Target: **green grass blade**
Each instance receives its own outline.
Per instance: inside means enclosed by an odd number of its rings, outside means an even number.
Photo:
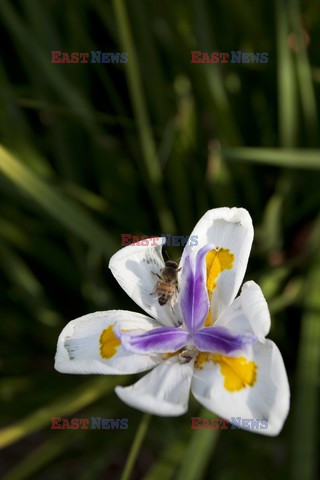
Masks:
[[[116,17],[119,28],[120,37],[123,50],[128,53],[128,60],[126,72],[129,90],[134,111],[137,122],[140,140],[143,154],[144,166],[147,176],[147,185],[149,189],[151,197],[154,201],[158,209],[161,226],[167,232],[174,232],[175,228],[174,221],[171,212],[166,206],[161,185],[163,178],[159,160],[157,157],[156,148],[149,119],[143,91],[143,89],[135,46],[130,27],[126,6],[124,0],[114,0],[113,4]]]
[[[209,94],[217,111],[217,115],[219,119],[219,124],[218,128],[220,133],[220,138],[228,145],[235,145],[241,143],[241,136],[233,116],[230,104],[221,70],[218,64],[213,68],[211,64],[202,64],[201,67],[204,71],[204,73],[207,83],[206,94]],[[211,46],[211,51],[218,51],[213,40],[213,29],[212,20],[210,23],[210,17],[205,0],[194,0],[195,18],[195,28],[198,39],[197,45],[206,53]],[[194,65],[196,68],[198,65]]]
[[[0,243],[0,253],[1,261],[0,270],[8,279],[13,288],[15,289],[17,297],[30,310],[33,317],[44,324],[54,325],[61,320],[59,314],[55,311],[48,300],[42,285],[38,280],[35,274],[22,257],[16,254],[15,251],[3,243]]]
[[[40,112],[47,112],[54,115],[58,116],[62,119],[73,119],[77,116],[77,112],[64,105],[49,103],[51,102],[42,100],[17,96],[15,96],[14,100],[16,105],[22,108],[27,109],[34,110]],[[132,130],[135,128],[135,124],[133,120],[126,116],[118,115],[114,115],[108,114],[104,112],[93,110],[92,114],[96,122],[98,122],[107,125],[120,125],[124,128]],[[1,68],[0,73],[1,74]]]
[[[298,128],[298,110],[297,93],[296,76],[294,68],[292,52],[289,48],[288,41],[289,30],[287,8],[287,2],[284,0],[276,0],[276,10],[277,50],[277,63],[278,85],[278,111],[279,135],[280,145],[286,147],[292,147],[296,144]]]
[[[51,185],[35,174],[20,162],[5,148],[0,146],[0,172],[16,186],[21,191],[38,204],[38,205],[70,231],[86,242],[110,256],[117,248],[115,241],[97,224],[89,217],[85,211],[56,189]]]
[[[318,433],[319,417],[319,389],[320,367],[320,298],[319,294],[320,276],[320,266],[318,262],[310,272],[305,289],[305,311],[302,320],[298,358],[296,393],[294,400],[293,413],[292,451],[291,470],[291,480],[316,480],[317,458],[317,454],[318,450],[316,441]]]
[[[3,448],[37,431],[46,426],[51,425],[51,417],[66,417],[83,408],[91,404],[111,391],[119,382],[123,383],[126,377],[116,378],[107,378],[104,376],[92,379],[84,383],[72,391],[53,402],[40,408],[25,418],[10,426],[0,429],[0,448]]]
[[[0,220],[0,239],[8,244],[22,255],[30,256],[35,259],[51,272],[58,276],[63,281],[66,286],[75,286],[77,283],[72,270],[72,261],[68,255],[67,251],[58,247],[53,241],[38,235],[36,241],[34,241],[34,237],[27,232],[22,225],[18,225],[9,221],[2,217]]]
[[[172,442],[167,446],[162,454],[158,458],[155,463],[143,478],[143,480],[173,480],[175,472],[184,455],[185,451],[186,444],[184,439],[179,439]]]
[[[204,476],[219,437],[220,430],[216,429],[199,429],[193,430],[189,444],[185,453],[184,459],[176,476],[176,480],[201,480]],[[202,409],[199,415],[202,418],[213,418],[213,414],[206,409]]]
[[[139,57],[144,60],[141,66],[141,71],[143,78],[149,78],[149,81],[145,84],[146,91],[145,95],[153,109],[154,115],[157,119],[156,123],[160,125],[164,124],[171,109],[163,77],[163,69],[160,63],[158,51],[156,47],[152,30],[152,26],[148,20],[152,11],[152,4],[140,2],[132,2],[132,6],[128,2],[128,10],[129,14],[132,19],[132,24],[135,28],[136,45],[140,45],[139,52]]]
[[[46,80],[58,94],[63,98],[66,103],[79,117],[86,128],[94,135],[98,134],[100,130],[92,114],[92,110],[90,105],[77,88],[56,68],[59,65],[51,64],[51,52],[44,49],[43,45],[39,43],[25,25],[17,14],[11,3],[5,0],[0,3],[0,12],[2,21],[12,36],[18,47],[18,51],[26,52],[28,57],[32,59],[32,68],[38,68],[38,74],[41,72]]]
[[[117,21],[119,26],[119,32],[124,51],[128,52],[127,74],[128,84],[138,126],[145,163],[148,173],[150,179],[154,184],[158,184],[162,178],[162,174],[159,163],[157,159],[156,150],[144,97],[142,84],[136,51],[133,38],[131,32],[128,16],[124,0],[115,0],[113,3]]]
[[[282,311],[290,306],[294,304],[299,304],[299,303],[303,297],[303,282],[302,278],[298,277],[292,279],[286,286],[281,295],[276,296],[269,301],[268,304],[270,312],[273,315]]]
[[[259,164],[272,165],[280,167],[303,169],[311,169],[320,170],[320,150],[310,149],[289,149],[242,147],[238,147],[236,148],[222,148],[221,152],[222,158],[228,161],[241,162],[251,162]]]
[[[299,0],[291,0],[288,2],[293,30],[297,45],[296,49],[297,49],[295,57],[297,70],[297,78],[301,100],[302,110],[304,117],[306,132],[310,144],[314,145],[318,143],[317,139],[318,135],[318,121],[317,104],[313,85],[311,67],[308,58],[305,42],[303,36],[303,28],[301,22],[301,11],[299,4]]]
[[[70,444],[74,442],[74,438],[67,435],[61,435],[49,440],[42,444],[29,455],[12,468],[13,469],[2,477],[5,480],[22,480],[33,477],[38,471],[49,463],[55,460],[60,455],[65,452]]]
[[[41,301],[42,304],[45,301],[43,297],[44,293],[43,287],[25,261],[4,243],[0,243],[1,269],[12,283],[14,285],[23,292],[28,300]]]
[[[143,441],[148,429],[151,418],[151,415],[147,413],[144,413],[139,425],[135,436],[132,443],[131,448],[124,467],[120,480],[129,480],[131,476],[138,455],[142,445]]]

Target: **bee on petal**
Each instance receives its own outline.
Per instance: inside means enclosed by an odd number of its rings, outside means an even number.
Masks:
[[[158,301],[161,306],[163,306],[169,302],[171,306],[174,298],[178,291],[178,280],[177,276],[179,271],[178,265],[175,261],[169,260],[165,262],[165,267],[160,271],[160,275],[156,273],[151,272],[159,278],[153,291],[150,295],[157,294],[158,296]]]

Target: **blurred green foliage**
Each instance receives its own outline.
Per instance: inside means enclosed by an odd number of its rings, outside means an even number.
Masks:
[[[316,462],[319,448],[319,417],[320,309],[319,298],[320,176],[319,120],[320,72],[319,58],[320,30],[319,6],[314,1],[278,0],[274,2],[247,0],[210,1],[85,0],[0,0],[2,62],[0,69],[0,230],[1,318],[0,445],[3,449],[0,473],[3,479],[119,479],[137,429],[136,451],[131,450],[132,478],[149,480],[182,479],[194,480],[275,479],[312,480],[320,477]],[[71,319],[89,312],[117,308],[138,310],[117,285],[107,268],[108,259],[120,246],[122,233],[157,235],[161,233],[188,235],[204,211],[218,206],[241,206],[248,209],[253,219],[256,236],[246,278],[255,280],[262,286],[274,318],[270,336],[280,347],[288,370],[292,393],[292,408],[282,433],[277,438],[266,438],[241,431],[190,431],[190,416],[205,414],[192,399],[189,412],[181,418],[151,418],[148,429],[145,416],[121,403],[113,393],[113,386],[137,379],[104,377],[84,378],[59,374],[52,369],[56,343],[60,330]],[[129,429],[116,431],[51,431],[51,416],[129,418]],[[86,52],[93,50],[130,53],[128,64],[51,64],[51,50]],[[211,52],[269,52],[268,64],[190,64],[192,50]],[[169,252],[179,258],[180,251]]]

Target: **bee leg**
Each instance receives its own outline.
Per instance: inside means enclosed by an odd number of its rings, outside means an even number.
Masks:
[[[188,363],[192,360],[192,356],[179,356],[180,364],[184,364]]]
[[[167,302],[167,304],[173,314],[175,315],[175,313],[173,309],[173,298],[169,298],[171,299]]]
[[[182,324],[183,323],[182,320],[178,320],[176,317],[176,315],[174,312],[175,317],[174,322],[174,326],[176,327],[180,327]]]
[[[158,283],[160,282],[157,282],[154,289],[150,294],[150,295],[154,295],[157,291],[158,287]]]
[[[171,311],[176,318],[176,312],[174,311],[173,304],[174,297],[173,297],[170,302],[170,307]],[[180,326],[182,322],[181,323],[178,321],[177,320],[177,325],[175,326]]]
[[[161,279],[160,275],[154,272],[151,272],[152,274],[156,276],[160,279]]]
[[[172,298],[170,302],[170,307],[172,312],[175,317],[176,317],[176,312],[174,311],[173,304],[175,299],[176,293]],[[182,320],[177,319],[176,323],[175,321],[175,326],[181,326],[182,322]]]
[[[182,320],[178,320],[176,317],[176,316],[175,312],[172,313],[175,315],[174,324],[175,327],[180,327],[182,324],[183,323]]]

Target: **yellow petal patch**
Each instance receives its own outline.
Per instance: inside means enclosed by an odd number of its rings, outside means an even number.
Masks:
[[[211,309],[210,309],[207,315],[206,319],[204,323],[204,326],[207,327],[212,325],[212,316]]]
[[[206,285],[207,289],[209,298],[211,298],[212,292],[216,287],[216,283],[217,279],[222,272],[233,267],[234,259],[234,254],[229,251],[229,249],[219,248],[218,249],[214,249],[208,252],[206,257],[207,280]],[[210,310],[205,321],[205,326],[210,326],[212,323],[212,319],[211,310]]]
[[[203,366],[207,361],[212,360],[214,359],[208,358],[214,355],[209,353],[204,352],[200,352],[197,356],[194,365],[195,368],[202,369]]]
[[[201,369],[205,362],[211,361],[215,364],[219,364],[221,373],[224,377],[224,386],[228,391],[233,392],[238,391],[248,386],[252,387],[255,383],[257,378],[257,366],[254,361],[249,361],[244,357],[229,357],[219,354],[200,352],[197,357],[195,364],[195,367]]]
[[[117,347],[121,345],[121,341],[115,336],[113,329],[113,325],[110,325],[108,328],[104,329],[100,337],[100,353],[102,358],[108,359],[112,357],[116,354],[117,350]]]
[[[255,384],[257,376],[257,366],[254,361],[249,361],[244,357],[229,357],[222,355],[217,354],[215,357],[215,363],[220,364],[221,372],[224,376],[224,386],[227,390],[232,391],[238,391],[248,386],[252,386]]]
[[[234,255],[228,249],[220,248],[209,251],[206,256],[207,278],[207,287],[209,298],[216,286],[216,281],[221,272],[227,269],[232,269],[234,260]]]

